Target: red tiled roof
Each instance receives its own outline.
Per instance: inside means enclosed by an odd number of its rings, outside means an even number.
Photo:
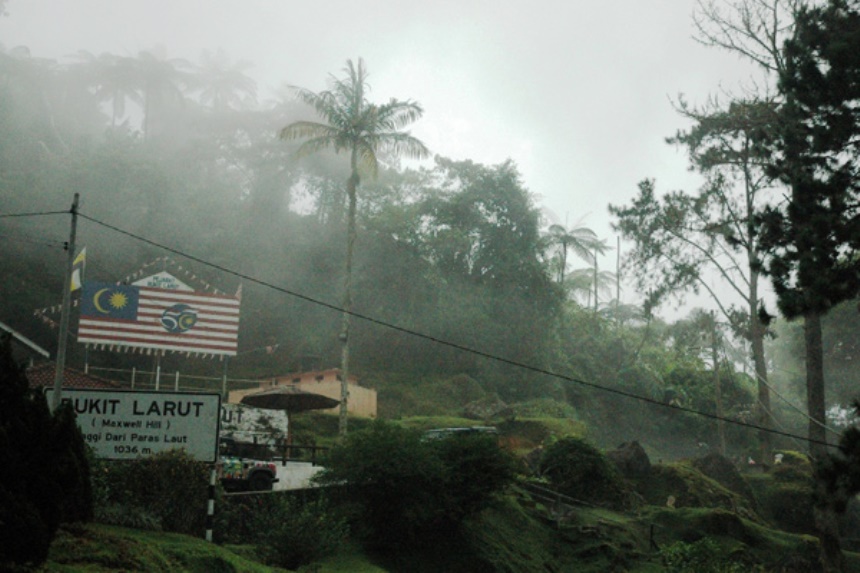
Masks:
[[[121,388],[122,385],[114,381],[84,373],[74,369],[67,367],[64,370],[64,377],[63,388],[79,388],[102,389]],[[56,365],[52,363],[47,363],[29,368],[24,372],[31,388],[53,387],[56,374]]]

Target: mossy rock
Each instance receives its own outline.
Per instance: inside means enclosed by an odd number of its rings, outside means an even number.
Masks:
[[[814,534],[813,499],[815,486],[811,464],[805,455],[789,452],[784,453],[796,455],[785,455],[782,463],[773,465],[768,472],[763,474],[754,473],[747,475],[747,481],[750,485],[758,502],[759,511],[763,518],[778,528],[793,533]]]
[[[779,464],[774,464],[770,469],[769,474],[777,481],[783,482],[812,483],[813,479],[813,467],[808,457],[801,453],[790,451],[776,452],[783,454],[782,460]]]
[[[630,509],[638,505],[638,498],[612,462],[599,450],[580,438],[567,437],[557,441],[545,449],[540,465],[541,474],[549,480],[553,487],[563,494],[584,502],[612,509]]]
[[[669,506],[676,508],[721,508],[758,523],[764,522],[756,512],[752,504],[746,497],[731,490],[698,470],[688,461],[666,464],[653,465],[649,478],[636,480],[637,490],[650,505]]]
[[[759,505],[763,516],[775,526],[783,530],[794,533],[814,534],[813,496],[814,492],[812,483],[800,481],[782,481],[770,479],[764,482],[765,487],[758,488],[758,495]]]
[[[712,452],[703,457],[692,460],[691,465],[708,477],[716,481],[729,490],[744,497],[754,510],[757,505],[756,500],[751,487],[744,479],[737,467],[727,458],[715,452]]]
[[[706,539],[715,541],[721,548],[721,553],[733,555],[732,560],[747,564],[749,570],[805,572],[818,569],[796,569],[797,564],[817,564],[819,544],[815,536],[799,535],[773,529],[746,519],[732,512],[721,509],[697,508],[681,508],[675,509],[651,507],[643,511],[640,518],[642,523],[652,528],[654,542],[661,547],[667,547],[678,542],[694,544]]]

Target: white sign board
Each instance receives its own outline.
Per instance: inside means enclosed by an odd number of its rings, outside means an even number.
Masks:
[[[184,283],[168,272],[161,272],[138,280],[132,283],[135,286],[141,286],[184,291],[193,291],[192,287]]]
[[[178,448],[183,449],[196,460],[212,463],[216,461],[218,453],[218,436],[221,405],[221,397],[218,393],[154,392],[78,389],[62,389],[62,402],[69,402],[73,405],[78,425],[86,442],[92,447],[100,459],[132,459]],[[49,405],[53,403],[52,396],[53,388],[46,391]]]

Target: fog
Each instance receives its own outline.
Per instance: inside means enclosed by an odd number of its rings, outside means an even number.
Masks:
[[[605,206],[629,200],[641,178],[654,177],[662,189],[697,187],[699,180],[688,172],[684,153],[665,144],[663,139],[686,125],[671,107],[680,93],[695,103],[749,81],[755,72],[736,56],[700,46],[693,38],[693,0],[626,0],[611,3],[579,2],[532,5],[522,2],[438,2],[407,6],[395,1],[294,3],[254,0],[239,4],[215,0],[158,1],[62,0],[8,0],[6,18],[0,18],[0,36],[5,47],[28,46],[32,57],[64,60],[81,50],[132,57],[144,50],[199,63],[205,50],[212,54],[222,49],[230,61],[250,63],[245,72],[257,82],[260,102],[270,101],[286,83],[321,91],[329,74],[339,74],[347,58],[364,58],[371,72],[372,100],[411,99],[425,107],[425,117],[411,129],[436,155],[493,164],[513,158],[550,222],[587,225],[615,245]],[[615,252],[600,262],[603,269],[615,269]],[[635,293],[625,292],[626,302],[636,302]]]
[[[336,365],[345,240],[344,183],[349,175],[348,157],[327,152],[296,158],[297,143],[278,140],[278,130],[296,120],[314,118],[308,107],[291,99],[288,85],[323,91],[331,75],[340,76],[347,59],[363,58],[370,70],[371,101],[410,100],[422,105],[424,116],[407,128],[436,156],[420,162],[383,157],[379,179],[362,179],[354,285],[356,318],[354,351],[356,369],[414,380],[467,374],[507,400],[553,399],[594,405],[595,396],[576,384],[618,385],[660,403],[668,382],[638,362],[642,349],[706,370],[700,351],[659,319],[652,331],[635,309],[643,297],[626,287],[618,305],[606,305],[615,292],[601,293],[602,308],[593,309],[590,290],[566,297],[556,278],[557,260],[540,237],[548,223],[587,226],[615,247],[606,205],[628,203],[643,178],[654,178],[660,190],[694,189],[702,182],[687,169],[686,155],[663,140],[686,126],[671,104],[681,93],[694,104],[750,80],[753,71],[732,55],[705,48],[692,39],[691,2],[578,3],[530,13],[522,3],[440,3],[406,10],[394,2],[324,3],[298,7],[279,2],[141,2],[10,0],[1,19],[4,141],[0,142],[1,212],[39,215],[1,221],[9,255],[3,259],[1,318],[45,346],[53,346],[68,231],[67,211],[74,193],[80,193],[83,215],[77,243],[88,247],[87,280],[126,281],[143,268],[191,275],[193,287],[210,285],[229,295],[243,289],[241,352],[231,367],[252,378],[290,369],[305,355]],[[131,357],[104,352],[87,358],[127,367]],[[122,70],[147,80],[122,93]],[[599,269],[615,271],[617,252],[610,249],[599,261]],[[597,416],[624,407],[612,399],[594,406]],[[571,254],[567,272],[589,266]],[[675,319],[699,300],[680,310],[660,309]],[[179,367],[184,358],[172,357],[164,367]],[[83,362],[83,350],[75,347],[71,359]],[[635,429],[635,419],[611,440]],[[219,363],[194,367],[219,372]]]

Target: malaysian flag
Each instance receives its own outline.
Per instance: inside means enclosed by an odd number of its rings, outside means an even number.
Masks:
[[[240,302],[236,298],[197,292],[137,286],[86,282],[83,287],[78,335],[78,342],[181,352],[195,352],[209,354],[236,355],[238,336]]]

